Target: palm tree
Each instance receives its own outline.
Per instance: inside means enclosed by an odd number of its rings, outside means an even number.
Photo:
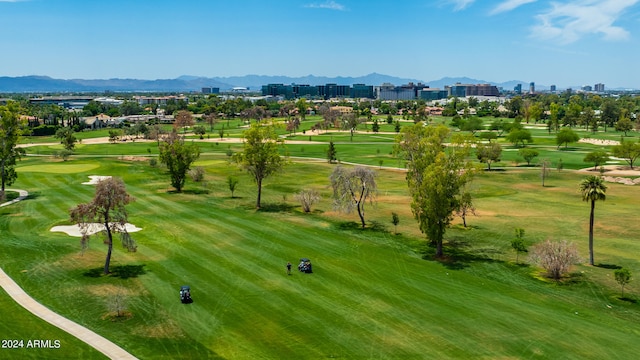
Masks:
[[[593,234],[594,216],[595,202],[599,200],[605,201],[606,197],[606,190],[607,188],[601,177],[591,175],[581,181],[580,186],[583,201],[590,201],[591,204],[589,230],[589,250],[590,256],[589,261],[590,265],[594,265],[593,246]]]

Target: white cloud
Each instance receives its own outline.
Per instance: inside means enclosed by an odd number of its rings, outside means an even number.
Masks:
[[[530,3],[538,1],[536,0],[505,0],[494,8],[490,13],[491,15],[496,14],[513,10],[521,6]]]
[[[546,12],[535,16],[540,23],[532,28],[532,36],[544,39],[555,39],[564,44],[572,43],[589,34],[601,34],[605,40],[615,41],[620,40],[626,40],[629,36],[629,32],[623,28],[614,24],[624,12],[628,8],[636,4],[640,0],[580,0],[563,3],[551,3],[552,7]]]
[[[345,6],[336,2],[332,0],[329,0],[322,3],[314,3],[305,5],[304,7],[309,8],[329,9],[332,10],[344,11],[347,10]]]
[[[476,0],[446,0],[446,3],[455,5],[454,6],[454,11],[460,11],[465,9],[475,1]]]

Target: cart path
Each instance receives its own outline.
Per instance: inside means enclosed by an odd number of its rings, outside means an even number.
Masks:
[[[111,359],[135,359],[137,358],[109,340],[86,328],[52,311],[32,298],[12,279],[0,267],[0,285],[13,300],[30,312],[36,316],[70,334],[94,348],[106,356]],[[13,189],[6,189],[9,191],[16,191],[20,194],[18,198],[10,202],[0,204],[0,207],[12,204],[18,201],[25,199],[28,195],[28,191]]]

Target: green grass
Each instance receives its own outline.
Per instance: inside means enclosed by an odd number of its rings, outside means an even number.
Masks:
[[[16,187],[30,191],[28,200],[0,209],[0,264],[19,284],[46,306],[118,343],[139,358],[371,358],[554,358],[632,358],[640,349],[637,341],[640,312],[636,303],[619,299],[619,286],[614,282],[612,267],[627,266],[633,274],[640,272],[637,254],[640,246],[632,241],[640,227],[633,219],[640,196],[634,187],[610,184],[606,201],[596,204],[595,258],[600,267],[578,266],[568,280],[559,285],[542,278],[537,268],[517,264],[510,243],[515,226],[524,228],[527,245],[547,239],[576,241],[582,256],[587,257],[588,204],[582,201],[576,187],[583,176],[570,171],[553,171],[542,188],[537,169],[519,168],[480,174],[471,186],[479,216],[467,218],[469,228],[463,228],[457,218],[447,233],[446,261],[436,261],[411,215],[403,171],[378,170],[379,202],[367,210],[368,230],[357,229],[355,214],[345,215],[332,211],[328,177],[334,165],[296,160],[279,176],[265,180],[262,211],[254,211],[256,190],[248,175],[226,161],[227,144],[206,143],[197,165],[206,167],[206,184],[188,182],[184,194],[170,192],[169,179],[162,168],[153,168],[143,161],[124,161],[113,155],[145,155],[147,143],[86,145],[69,162],[29,156],[19,163]],[[104,260],[105,248],[99,237],[92,238],[90,250],[81,255],[78,238],[48,231],[53,225],[68,224],[68,209],[91,199],[94,187],[81,184],[91,175],[120,175],[137,201],[129,206],[130,222],[144,229],[133,235],[139,245],[137,253],[127,253],[116,245],[112,265],[129,276],[94,277]],[[368,144],[343,142],[336,145],[341,160],[387,166],[398,163],[388,155],[393,144],[362,140]],[[127,294],[131,318],[111,322],[106,303],[117,288]],[[292,196],[302,188],[316,188],[324,197],[311,214],[303,214]],[[292,156],[325,158],[326,144],[288,144],[287,149]],[[285,274],[286,261],[294,263],[301,257],[312,258],[315,274]],[[100,355],[68,345],[52,356],[96,358]],[[191,284],[194,304],[180,305],[177,291],[182,284]],[[2,319],[18,317],[18,324],[32,321],[9,306],[0,306]],[[225,181],[230,174],[241,179],[235,197],[231,198]],[[29,327],[19,325],[8,335],[25,339],[34,336]],[[637,300],[640,294],[633,282],[624,290],[627,298]],[[391,211],[400,214],[399,235],[393,234]],[[42,327],[42,337],[63,338],[62,332]],[[3,352],[1,357],[23,358],[22,354]],[[563,158],[563,162],[578,166],[578,161]],[[555,156],[550,143],[548,156]]]

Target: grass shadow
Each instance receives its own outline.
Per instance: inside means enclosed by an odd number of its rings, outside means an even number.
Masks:
[[[107,276],[120,278],[122,279],[135,278],[146,273],[144,269],[144,264],[142,265],[123,265],[111,266],[110,270],[112,271]],[[98,267],[89,270],[83,273],[84,276],[96,278],[104,276],[103,272],[104,268],[102,267]]]
[[[501,254],[504,252],[498,249],[489,247],[481,248],[472,248],[469,242],[458,237],[454,237],[446,242],[443,247],[444,256],[441,258],[435,258],[435,245],[429,244],[421,249],[422,257],[424,260],[437,261],[450,270],[461,270],[470,266],[471,263],[478,262],[492,263],[496,262],[503,263],[505,261],[493,259],[492,255]]]
[[[607,264],[599,263],[594,266],[597,267],[607,269],[611,269],[615,270],[620,269],[623,267],[618,265],[612,264]]]
[[[365,228],[362,228],[362,224],[358,222],[350,221],[345,221],[343,222],[338,222],[334,225],[338,230],[345,231],[358,231],[363,232],[361,231],[378,232],[387,232],[386,226],[376,221],[371,221],[366,224]]]
[[[259,210],[261,212],[291,212],[296,206],[288,204],[282,203],[276,203],[272,204],[262,204]]]
[[[184,194],[197,195],[208,194],[211,192],[207,189],[188,189],[183,191]]]
[[[619,297],[618,299],[622,301],[628,302],[633,304],[637,304],[639,302],[635,299],[634,299],[627,297]]]

